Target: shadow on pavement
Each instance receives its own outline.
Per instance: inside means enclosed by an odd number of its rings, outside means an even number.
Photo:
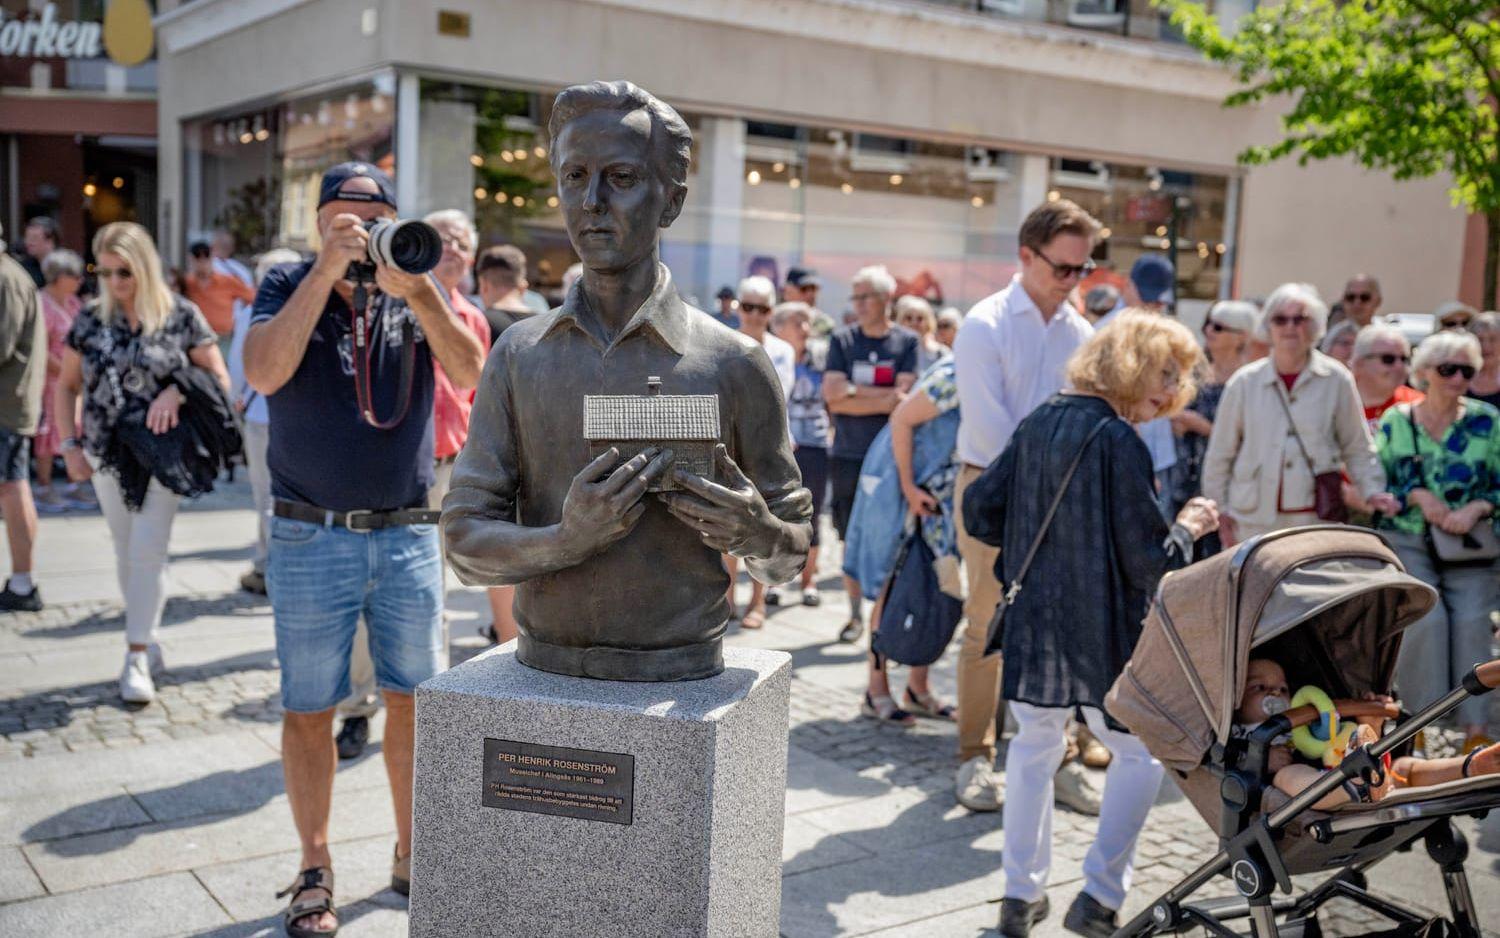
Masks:
[[[174,596],[167,599],[162,618],[162,628],[191,623],[204,616],[251,617],[271,614],[269,602],[265,597],[239,591],[221,596]],[[124,633],[124,611],[122,606],[112,604],[107,608],[92,612],[67,625],[21,630],[20,634],[30,638],[63,640],[104,632],[119,632],[123,641]]]

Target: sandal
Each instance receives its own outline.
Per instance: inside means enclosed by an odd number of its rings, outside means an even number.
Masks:
[[[919,716],[948,721],[955,721],[957,712],[956,707],[943,701],[930,691],[919,695],[908,686],[905,691],[905,706],[913,713]]]
[[[305,868],[291,885],[276,894],[277,900],[290,895],[291,900],[283,914],[284,929],[289,938],[331,938],[337,933],[339,927],[336,923],[332,930],[323,930],[294,925],[299,919],[325,912],[338,916],[333,901],[333,875],[331,867]],[[321,890],[326,894],[318,898],[302,899],[303,894],[313,890]]]
[[[754,630],[762,628],[765,622],[766,614],[762,609],[752,608],[747,610],[741,619],[741,628],[749,630]]]
[[[411,863],[412,854],[410,852],[403,858],[399,853],[399,844],[393,848],[393,859],[391,883],[391,889],[398,894],[409,897],[410,893]]]
[[[905,726],[911,726],[916,723],[916,719],[912,714],[897,707],[893,698],[888,695],[873,696],[867,691],[864,696],[861,711],[862,715],[882,722]]]

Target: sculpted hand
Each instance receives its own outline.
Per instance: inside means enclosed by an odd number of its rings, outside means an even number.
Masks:
[[[672,450],[650,449],[609,470],[619,459],[619,450],[611,448],[582,469],[574,478],[566,495],[559,527],[564,542],[591,556],[626,536],[639,520],[646,508],[641,499],[648,487],[665,469],[672,459]]]
[[[1219,512],[1216,503],[1210,499],[1199,496],[1191,499],[1187,502],[1176,517],[1176,523],[1183,525],[1196,540],[1217,529],[1220,524]]]
[[[724,444],[717,444],[714,457],[726,484],[720,485],[679,468],[673,479],[684,490],[663,495],[662,499],[672,514],[699,534],[705,544],[714,550],[740,557],[765,558],[772,554],[781,523],[772,513],[760,493],[729,456]]]

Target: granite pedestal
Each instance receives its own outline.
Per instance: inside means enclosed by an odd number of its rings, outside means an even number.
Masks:
[[[778,932],[790,669],[790,658],[783,652],[725,648],[725,672],[704,680],[667,683],[597,681],[536,671],[517,662],[512,642],[421,684],[416,695],[414,822],[410,933],[415,938],[478,936],[537,938],[607,935],[622,938],[769,938]]]

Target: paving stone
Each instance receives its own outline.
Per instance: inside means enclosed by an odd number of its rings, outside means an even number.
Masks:
[[[10,938],[54,938],[61,935],[107,935],[111,938],[158,938],[165,935],[188,934],[231,923],[229,917],[192,874],[178,873],[130,881],[63,895],[53,895],[0,906],[0,933]]]
[[[45,894],[45,889],[20,850],[15,847],[0,847],[0,905]]]

